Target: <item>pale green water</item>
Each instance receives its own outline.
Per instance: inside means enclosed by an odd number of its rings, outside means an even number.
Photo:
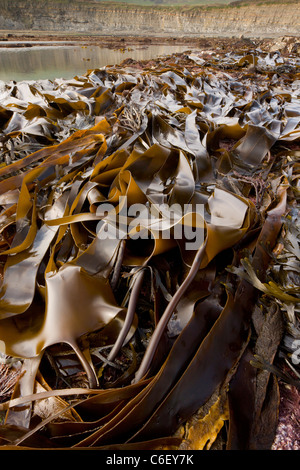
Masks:
[[[70,46],[66,45],[58,46],[51,46],[40,46],[8,48],[0,48],[0,80],[7,81],[13,80],[17,81],[26,80],[46,79],[63,78],[68,79],[83,74],[90,69],[100,68],[104,66],[118,64],[127,58],[138,60],[150,59],[178,52],[183,52],[188,49],[188,46],[177,46],[159,45],[139,46],[132,48],[132,50],[125,49],[124,51],[105,48],[98,46]]]

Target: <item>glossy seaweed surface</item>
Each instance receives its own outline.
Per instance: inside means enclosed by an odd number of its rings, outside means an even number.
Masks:
[[[48,80],[0,83],[1,158],[0,175],[0,252],[1,274],[0,307],[0,343],[2,362],[19,369],[19,377],[11,397],[0,405],[6,416],[0,428],[0,443],[3,448],[189,449],[270,449],[275,438],[279,403],[279,379],[299,388],[297,362],[293,360],[291,342],[298,336],[299,268],[299,232],[300,78],[298,57],[247,49],[230,53],[211,54],[207,59],[196,53],[179,54],[144,63],[129,62],[92,71],[71,80]],[[171,207],[175,210],[171,219],[163,210]],[[191,248],[191,233],[197,234]]]

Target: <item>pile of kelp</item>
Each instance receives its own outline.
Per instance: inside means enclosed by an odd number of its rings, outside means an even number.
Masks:
[[[0,339],[1,363],[19,373],[12,395],[2,400],[1,409],[6,415],[0,427],[1,448],[194,449],[271,449],[276,433],[280,397],[279,383],[299,388],[299,231],[300,65],[298,57],[267,53],[257,49],[214,54],[204,60],[200,53],[179,54],[146,63],[125,62],[119,66],[102,68],[70,80],[1,83],[0,134],[2,161],[0,169],[1,241]]]

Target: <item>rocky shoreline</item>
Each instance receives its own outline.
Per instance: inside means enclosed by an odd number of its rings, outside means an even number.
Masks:
[[[250,38],[242,36],[238,38],[236,37],[207,37],[203,36],[195,37],[186,36],[182,37],[134,36],[109,36],[93,34],[88,35],[71,33],[62,35],[63,34],[52,32],[42,32],[28,31],[16,32],[0,31],[0,48],[14,48],[50,45],[54,47],[61,44],[88,46],[97,46],[112,49],[119,49],[129,47],[142,46],[147,47],[151,45],[184,45],[195,48],[196,47],[202,50],[227,51],[233,51],[240,48],[252,46],[270,52],[280,51],[281,54],[297,53],[300,49],[300,36],[283,36],[276,38]]]

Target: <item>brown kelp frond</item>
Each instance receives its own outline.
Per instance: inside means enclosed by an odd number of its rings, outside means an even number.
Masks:
[[[0,444],[5,448],[186,449],[268,449],[275,442],[281,383],[297,386],[299,378],[299,176],[300,126],[298,70],[300,61],[292,55],[282,58],[251,49],[219,54],[204,62],[195,52],[165,57],[149,64],[132,63],[90,71],[72,80],[7,83],[1,91],[0,242],[0,349],[7,359],[19,361],[18,375],[6,375],[10,364],[3,364],[0,392],[4,396],[0,408],[6,415],[0,430]],[[251,63],[256,70],[245,69]]]

